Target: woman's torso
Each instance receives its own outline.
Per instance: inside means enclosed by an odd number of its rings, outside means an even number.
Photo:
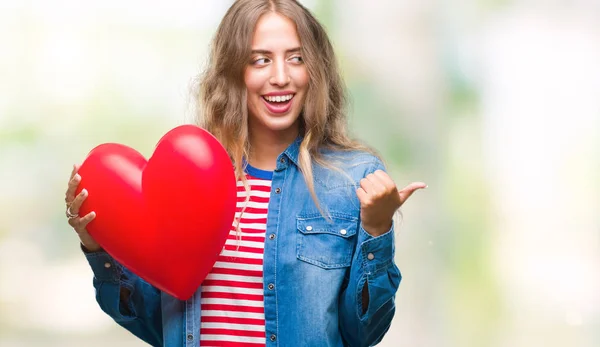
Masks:
[[[338,301],[355,251],[359,219],[360,207],[355,191],[359,182],[369,168],[379,163],[378,159],[370,154],[353,152],[337,153],[339,160],[335,165],[343,169],[346,175],[331,169],[315,165],[313,169],[315,190],[322,210],[329,220],[322,215],[312,198],[297,164],[298,144],[290,146],[278,159],[277,167],[273,173],[269,198],[264,242],[263,263],[264,336],[267,345],[294,346],[301,340],[303,346],[343,346],[339,330]],[[199,346],[202,290],[202,286],[190,300],[182,302],[163,293],[162,297],[163,333],[165,346]]]

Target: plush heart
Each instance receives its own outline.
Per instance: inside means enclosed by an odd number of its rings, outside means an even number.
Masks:
[[[88,155],[78,171],[82,178],[77,194],[84,187],[90,194],[79,210],[80,216],[94,210],[97,216],[87,227],[89,234],[118,262],[157,288],[182,300],[190,298],[211,269],[227,238],[235,214],[236,184],[232,163],[226,151],[214,136],[201,128],[191,125],[184,125],[175,128],[164,135],[158,143],[151,158],[147,160],[137,151],[124,145],[110,143],[97,146]]]

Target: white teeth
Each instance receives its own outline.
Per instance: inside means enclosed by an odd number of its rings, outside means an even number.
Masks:
[[[290,100],[293,96],[293,94],[289,94],[291,95],[277,96],[264,96],[265,99],[270,102],[285,102]]]

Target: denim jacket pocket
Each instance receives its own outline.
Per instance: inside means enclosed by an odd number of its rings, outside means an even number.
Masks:
[[[358,219],[354,217],[342,217],[338,214],[332,216],[330,221],[320,215],[300,216],[297,217],[297,258],[308,263],[327,269],[343,268],[351,265],[353,252],[355,247],[355,237],[357,230]]]

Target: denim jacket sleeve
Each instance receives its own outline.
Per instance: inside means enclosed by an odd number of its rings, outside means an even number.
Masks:
[[[94,274],[93,284],[96,291],[96,299],[101,309],[111,317],[117,323],[139,338],[153,346],[163,346],[162,333],[161,296],[159,290],[152,286],[120,264],[107,253],[103,251],[90,253],[84,251],[85,255]],[[126,301],[121,300],[121,288],[128,290],[129,295]]]
[[[360,225],[358,233],[357,245],[347,279],[347,285],[342,293],[340,304],[340,323],[342,336],[348,346],[371,346],[380,342],[390,326],[395,312],[395,296],[401,280],[401,274],[394,261],[395,248],[394,243],[394,222],[391,229],[383,235],[373,237]],[[362,308],[362,294],[365,283],[367,284],[369,300],[367,309]]]

